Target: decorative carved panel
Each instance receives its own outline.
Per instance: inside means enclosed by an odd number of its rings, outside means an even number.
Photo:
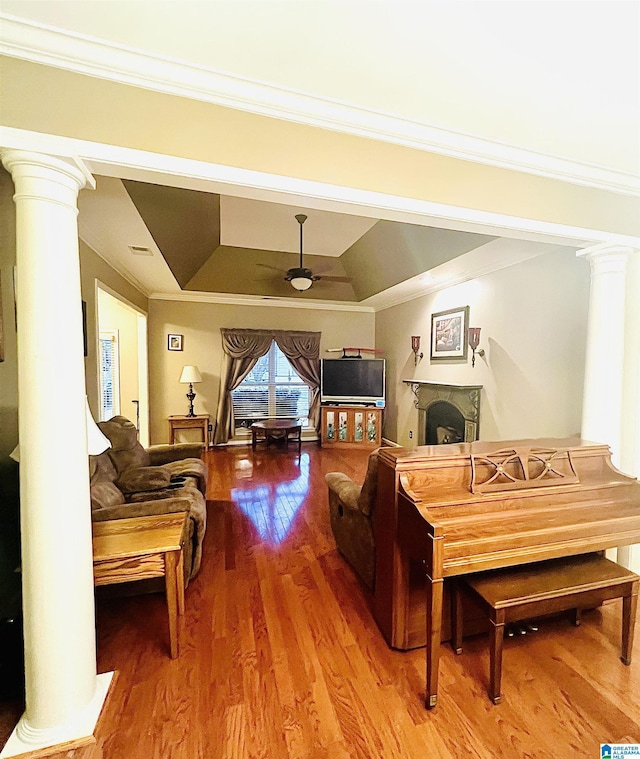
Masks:
[[[571,458],[570,452],[528,447],[501,450],[483,456],[471,455],[472,472],[471,491],[475,493],[484,493],[572,484],[579,483]]]

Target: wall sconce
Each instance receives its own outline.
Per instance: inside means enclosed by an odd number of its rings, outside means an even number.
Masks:
[[[418,362],[418,361],[422,359],[424,354],[421,352],[419,353],[420,347],[420,343],[421,339],[420,336],[411,336],[411,347],[414,354],[415,362],[416,367]]]
[[[478,349],[479,344],[480,340],[480,336],[481,328],[468,328],[468,343],[472,350],[472,367],[476,366],[475,365],[475,360],[476,352],[480,357],[484,357],[485,353],[484,349]]]

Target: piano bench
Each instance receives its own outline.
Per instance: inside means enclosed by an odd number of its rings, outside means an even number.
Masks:
[[[630,665],[640,576],[598,554],[588,554],[568,558],[557,559],[511,568],[488,571],[458,579],[454,584],[452,610],[453,647],[456,653],[462,653],[462,609],[460,584],[464,583],[481,601],[488,610],[490,618],[490,676],[489,695],[494,704],[500,703],[503,640],[505,624],[564,611],[575,610],[574,623],[580,625],[580,610],[596,607],[606,600],[623,598],[621,662]]]

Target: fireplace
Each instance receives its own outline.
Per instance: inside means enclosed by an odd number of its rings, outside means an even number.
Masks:
[[[416,397],[414,403],[419,412],[418,445],[426,445],[462,442],[471,442],[479,438],[480,393],[482,385],[459,385],[416,380],[403,380],[410,385]]]

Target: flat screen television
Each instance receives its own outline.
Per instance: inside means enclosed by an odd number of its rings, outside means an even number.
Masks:
[[[321,363],[321,402],[326,403],[359,403],[384,406],[385,396],[385,359],[344,358],[338,359],[323,359]]]

